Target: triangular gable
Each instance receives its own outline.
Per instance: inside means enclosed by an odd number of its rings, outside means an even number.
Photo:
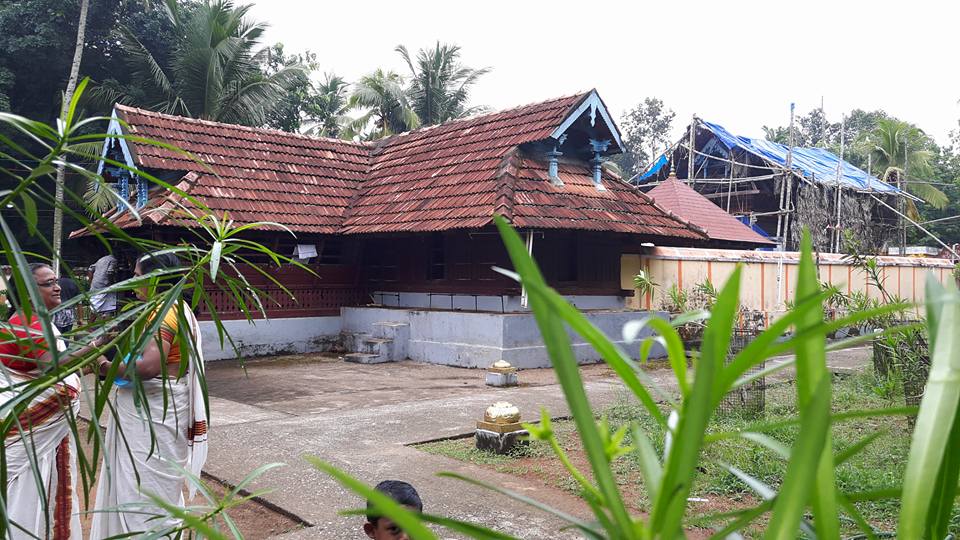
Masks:
[[[569,113],[560,125],[549,135],[553,139],[559,141],[564,137],[577,121],[586,116],[589,118],[590,138],[597,140],[610,140],[612,145],[600,153],[604,156],[621,153],[625,151],[621,135],[609,112],[596,90],[591,90],[579,105]]]

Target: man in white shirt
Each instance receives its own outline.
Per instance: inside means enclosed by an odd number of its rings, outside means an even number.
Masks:
[[[89,289],[90,293],[106,288],[115,283],[115,276],[117,269],[117,259],[112,255],[107,255],[97,260],[95,264],[91,266],[92,272]],[[107,317],[115,314],[118,308],[118,294],[115,292],[105,292],[107,293],[92,294],[90,301],[94,313],[97,318]]]

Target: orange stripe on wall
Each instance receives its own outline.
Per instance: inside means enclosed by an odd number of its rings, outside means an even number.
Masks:
[[[915,302],[917,301],[916,288],[916,267],[912,267],[912,301]]]
[[[707,260],[707,271],[708,277],[707,275],[708,280],[712,282],[712,261]]]
[[[785,279],[784,284],[784,293],[783,298],[788,300],[789,296],[789,272],[790,266],[786,265],[784,268],[784,275]]]
[[[760,271],[760,280],[761,302],[760,307],[762,311],[766,312],[765,293],[765,267],[763,263],[759,263]]]
[[[677,263],[678,285],[678,289],[682,290],[683,288],[683,284],[682,263],[683,261],[678,259]]]

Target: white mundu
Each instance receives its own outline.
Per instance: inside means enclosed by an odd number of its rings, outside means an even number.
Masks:
[[[191,331],[180,336],[194,335],[196,356],[192,355],[186,375],[178,381],[172,373],[165,382],[161,377],[142,381],[150,418],[135,405],[132,386],[117,388],[112,398],[117,416],[107,415],[107,428],[104,443],[104,458],[101,466],[90,538],[97,539],[176,525],[176,520],[158,520],[154,516],[168,514],[150,501],[148,494],[160,497],[168,503],[183,507],[186,478],[173,463],[199,477],[207,452],[207,421],[198,372],[203,369],[202,346],[197,320],[189,310],[184,310],[191,325]],[[168,402],[165,414],[163,394],[166,388]],[[151,445],[151,426],[155,437]],[[190,496],[195,491],[190,485]]]

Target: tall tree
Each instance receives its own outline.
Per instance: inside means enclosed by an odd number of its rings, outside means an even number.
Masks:
[[[413,108],[403,87],[404,79],[396,72],[377,69],[373,73],[363,76],[355,85],[348,104],[350,109],[357,109],[366,111],[350,123],[341,135],[347,138],[359,137],[365,139],[376,139],[417,128],[420,124],[420,120]]]
[[[949,203],[941,209],[926,207],[920,209],[920,213],[924,222],[928,222],[924,226],[943,241],[951,244],[960,242],[960,181],[960,130],[955,130],[950,133],[949,141],[946,146],[939,147],[933,168],[935,173],[934,178],[938,180],[938,186],[947,196]],[[927,243],[928,239],[919,231],[913,230],[911,242]]]
[[[261,71],[268,77],[289,68],[300,68],[304,70],[304,76],[292,85],[274,108],[267,113],[266,126],[290,132],[296,132],[300,131],[306,116],[310,102],[315,98],[314,91],[309,79],[310,75],[317,70],[318,66],[315,53],[307,51],[301,54],[285,55],[283,43],[277,43],[265,50],[265,54],[258,55],[261,62]]]
[[[169,65],[162,63],[129,28],[122,27],[119,36],[134,76],[131,84],[127,85],[106,81],[99,89],[99,100],[139,105],[156,111],[243,125],[260,126],[267,124],[270,113],[280,106],[289,92],[304,81],[306,71],[299,65],[284,66],[273,73],[265,73],[259,68],[269,53],[267,49],[256,50],[266,25],[248,20],[249,5],[236,6],[231,0],[209,0],[191,10],[169,10],[177,39],[170,56]]]
[[[313,90],[310,98],[304,105],[306,133],[312,135],[338,138],[351,119],[347,115],[349,104],[349,97],[347,93],[349,85],[343,78],[331,73],[326,73],[322,82],[313,85]]]
[[[654,158],[665,149],[668,143],[672,122],[675,117],[675,111],[665,107],[663,101],[654,97],[648,97],[641,103],[626,112],[621,121],[625,151],[613,159],[622,172],[624,177],[628,179],[642,173]]]
[[[473,69],[460,64],[460,46],[437,42],[435,47],[420,49],[414,62],[405,46],[399,45],[395,49],[405,61],[410,71],[410,80],[407,92],[412,106],[419,118],[422,125],[436,125],[451,120],[461,118],[484,111],[484,107],[468,107],[469,91],[478,79],[489,72],[489,68]]]
[[[138,3],[113,0],[19,0],[14,2],[0,2],[0,95],[0,102],[9,102],[8,111],[47,123],[52,123],[61,112],[63,95],[70,75],[77,47],[81,7],[86,4],[85,27],[83,31],[83,48],[94,54],[85,54],[79,68],[78,79],[100,70],[108,56],[100,47],[112,30],[121,12],[140,8]]]
[[[893,118],[883,118],[878,120],[874,129],[860,137],[859,146],[872,158],[873,170],[881,173],[881,179],[891,184],[901,186],[935,208],[943,208],[948,202],[947,195],[930,183],[934,176],[935,152],[931,150],[932,142],[922,130],[907,122]],[[914,202],[908,200],[906,205],[907,213],[913,220],[920,217]]]
[[[89,0],[81,0],[77,34],[71,67],[61,109],[60,117],[65,119],[70,108],[79,77],[79,72],[85,40],[85,35],[89,5]],[[65,185],[65,165],[61,162],[57,167],[55,186],[55,204],[53,220],[53,236],[52,240],[53,260],[53,274],[59,276],[63,228],[63,209]]]

